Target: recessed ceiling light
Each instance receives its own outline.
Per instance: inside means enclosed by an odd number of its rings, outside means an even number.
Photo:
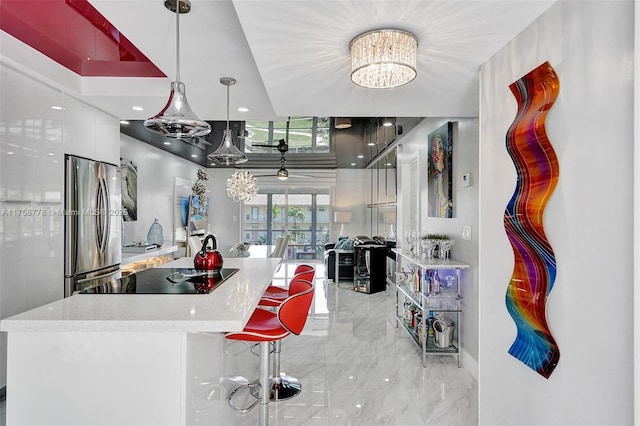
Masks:
[[[250,111],[249,108],[245,107],[239,107],[237,110],[237,111],[242,112],[248,112]]]
[[[393,126],[396,120],[395,117],[384,117],[382,121],[382,125],[385,127],[388,127]]]
[[[55,156],[55,153],[51,152],[49,152],[48,155],[51,156]]]
[[[132,109],[136,111],[143,111],[144,109],[143,107],[137,106],[133,106]]]
[[[14,152],[8,151],[10,152],[7,152],[8,155],[14,155]]]
[[[351,127],[352,125],[351,118],[347,117],[336,117],[335,120],[334,127],[337,129],[346,129]]]
[[[54,105],[50,107],[52,108],[50,109],[57,110],[63,110],[63,107],[55,105]]]
[[[171,142],[167,141],[166,142],[165,140],[164,145],[171,145]]]
[[[356,163],[351,163],[351,166],[356,166]]]
[[[357,158],[362,159],[360,158],[364,158],[364,155],[358,155]]]
[[[130,124],[130,122],[126,120],[120,120],[120,124],[122,124],[126,125]]]
[[[191,156],[192,158],[196,158],[199,156],[196,154],[192,154]]]
[[[371,146],[375,146],[375,143],[374,142],[370,142],[366,145]]]

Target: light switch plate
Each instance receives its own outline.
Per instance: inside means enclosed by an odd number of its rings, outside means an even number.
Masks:
[[[462,175],[462,184],[464,187],[468,187],[471,186],[471,180],[470,182],[471,177],[470,172],[467,172]]]
[[[462,239],[467,240],[471,240],[472,238],[472,227],[469,225],[464,225],[462,228],[462,236],[461,234]]]

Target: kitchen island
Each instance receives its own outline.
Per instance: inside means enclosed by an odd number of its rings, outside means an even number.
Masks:
[[[0,330],[8,333],[7,424],[127,425],[178,425],[199,423],[203,417],[203,410],[222,424],[232,424],[241,419],[227,407],[225,396],[235,384],[226,377],[238,374],[238,363],[229,357],[224,332],[242,330],[279,265],[281,259],[265,258],[225,258],[224,267],[239,268],[237,272],[209,294],[79,294],[0,321]],[[181,259],[175,262],[182,267],[191,267],[190,259]]]

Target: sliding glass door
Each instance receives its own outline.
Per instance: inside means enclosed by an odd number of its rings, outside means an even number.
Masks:
[[[330,232],[330,193],[328,188],[283,188],[271,189],[265,188],[260,190],[258,195],[244,204],[243,227],[243,240],[255,244],[274,244],[278,237],[288,233],[290,237],[287,259],[318,259],[322,258],[325,243],[329,242]]]

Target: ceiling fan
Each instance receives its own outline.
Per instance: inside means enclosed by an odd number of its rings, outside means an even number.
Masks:
[[[303,175],[289,174],[288,170],[285,167],[286,160],[285,155],[289,147],[287,142],[285,139],[281,139],[278,141],[278,145],[260,144],[252,144],[253,147],[277,148],[281,155],[280,160],[280,167],[276,174],[260,175],[255,175],[255,177],[275,177],[281,180],[285,180],[290,177],[301,178],[313,178],[313,176],[307,175]],[[286,129],[286,134],[287,140],[289,133],[289,120],[287,120]]]

